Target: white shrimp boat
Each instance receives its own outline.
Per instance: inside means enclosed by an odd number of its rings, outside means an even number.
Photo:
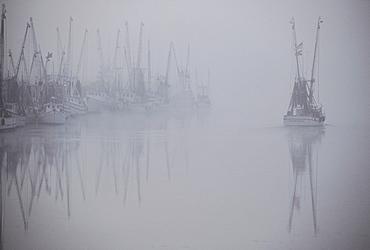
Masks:
[[[290,102],[289,107],[287,113],[283,118],[283,122],[285,126],[323,126],[325,119],[325,115],[322,110],[322,105],[317,103],[314,97],[313,92],[313,85],[315,81],[314,76],[314,69],[316,57],[320,25],[322,22],[321,18],[319,18],[317,26],[317,30],[313,62],[311,79],[307,80],[302,74],[300,67],[299,58],[302,54],[302,43],[298,45],[297,44],[294,19],[291,21],[292,25],[295,48],[295,54],[296,60],[297,72]]]
[[[52,101],[43,105],[42,111],[38,113],[37,118],[37,122],[43,124],[65,124],[65,123],[67,119],[67,115],[64,111],[63,108],[63,104],[55,102],[56,98],[52,97],[51,99]]]

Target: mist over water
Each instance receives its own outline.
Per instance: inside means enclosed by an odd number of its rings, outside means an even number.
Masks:
[[[370,47],[370,1],[204,1],[88,1],[6,1],[6,47],[12,50],[14,59],[18,59],[26,24],[32,16],[35,26],[37,39],[45,57],[49,51],[56,55],[56,27],[60,28],[63,44],[67,43],[69,18],[73,16],[73,66],[76,68],[85,29],[89,30],[89,64],[83,88],[96,80],[97,63],[96,30],[100,29],[105,59],[113,60],[117,29],[121,30],[123,45],[125,22],[129,22],[133,55],[137,52],[139,25],[144,22],[143,59],[147,52],[147,41],[151,44],[153,75],[165,71],[169,43],[173,41],[180,66],[186,65],[187,47],[190,43],[189,65],[192,87],[195,91],[195,71],[199,82],[206,82],[206,71],[210,69],[210,97],[213,107],[209,112],[192,111],[143,114],[114,113],[90,114],[71,118],[62,126],[31,125],[0,134],[1,194],[1,249],[365,249],[370,247],[370,153],[370,83]],[[281,124],[288,107],[295,71],[292,57],[291,17],[295,17],[298,40],[304,43],[305,75],[310,74],[317,19],[320,15],[324,21],[320,30],[318,70],[315,89],[326,113],[326,125],[322,128],[287,128]],[[5,69],[11,70],[8,58]]]
[[[76,118],[61,126],[29,126],[0,136],[1,145],[2,217],[2,245],[4,249],[147,249],[152,248],[177,249],[181,248],[198,249],[269,249],[305,248],[309,249],[326,248],[333,249],[365,248],[369,243],[368,161],[369,129],[352,129],[345,126],[326,126],[322,128],[288,128],[281,126],[266,127],[221,125],[219,113],[213,110],[205,114],[191,112],[184,114],[121,115],[115,114],[104,115],[92,114]]]

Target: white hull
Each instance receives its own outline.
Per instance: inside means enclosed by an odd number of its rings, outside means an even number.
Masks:
[[[17,119],[14,117],[0,117],[0,131],[5,130],[11,129],[17,127]]]
[[[67,115],[62,112],[58,111],[51,111],[47,112],[38,114],[37,121],[42,124],[65,124],[67,117]]]
[[[131,112],[136,113],[140,113],[149,112],[153,110],[154,106],[154,104],[152,103],[128,103],[127,106],[128,111]]]
[[[324,121],[318,117],[307,116],[295,115],[284,115],[283,122],[285,126],[322,126],[324,125]]]
[[[88,109],[85,105],[73,102],[67,101],[66,100],[65,107],[67,109],[68,109],[70,114],[73,115],[85,114],[86,113]]]
[[[88,111],[91,112],[111,112],[115,110],[116,108],[116,106],[114,102],[110,101],[106,101],[98,100],[94,98],[90,97],[88,97],[87,100]]]
[[[170,103],[167,104],[163,103],[156,103],[155,102],[153,111],[157,111],[161,112],[163,111],[167,111],[171,110],[172,106],[172,104]]]

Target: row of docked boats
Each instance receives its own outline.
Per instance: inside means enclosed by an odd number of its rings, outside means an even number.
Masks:
[[[138,113],[159,112],[188,109],[211,109],[211,103],[208,95],[209,81],[209,72],[207,86],[198,86],[198,95],[194,96],[190,83],[190,75],[187,61],[185,69],[179,69],[173,44],[171,42],[167,62],[167,70],[164,76],[157,76],[155,84],[151,84],[150,68],[148,68],[148,78],[145,82],[144,71],[140,64],[142,41],[141,37],[143,24],[141,24],[138,57],[135,65],[128,58],[131,52],[125,55],[128,67],[128,83],[125,87],[112,88],[118,83],[109,81],[115,76],[109,75],[103,75],[111,69],[104,69],[102,54],[100,69],[96,86],[84,92],[84,98],[80,82],[77,76],[72,76],[71,64],[71,31],[72,17],[70,21],[69,41],[67,53],[57,60],[60,61],[59,72],[47,75],[48,62],[53,55],[49,52],[45,63],[43,60],[41,50],[37,43],[32,20],[27,25],[19,60],[16,68],[12,62],[14,75],[4,76],[4,34],[5,6],[3,5],[1,20],[1,39],[0,50],[1,54],[0,69],[0,130],[9,129],[29,123],[56,124],[64,124],[70,116],[79,115],[89,112],[119,112]],[[297,43],[294,19],[291,21],[292,25],[296,66],[297,71],[288,110],[282,119],[285,126],[322,126],[326,120],[321,104],[314,99],[314,86],[315,81],[314,74],[317,57],[318,43],[320,26],[323,21],[319,18],[317,28],[311,78],[306,77],[303,73],[302,44]],[[27,65],[24,51],[27,32],[31,33],[34,55],[29,69]],[[175,57],[178,80],[175,94],[171,89],[169,78],[171,56]],[[22,77],[18,76],[22,65],[23,69]],[[100,41],[98,50],[102,51]],[[85,44],[86,30],[83,44]],[[115,64],[112,68],[119,68]],[[148,53],[150,59],[150,49]],[[99,29],[98,36],[100,40]]]
[[[138,60],[129,70],[129,82],[125,88],[121,87],[122,91],[111,88],[118,83],[110,80],[114,77],[103,74],[112,69],[104,69],[105,65],[101,54],[101,63],[97,78],[97,83],[91,88],[87,88],[83,91],[78,75],[82,58],[86,57],[85,52],[86,30],[80,57],[80,60],[76,74],[72,74],[72,54],[71,32],[73,19],[70,17],[68,45],[66,51],[58,49],[58,71],[54,73],[54,65],[50,66],[49,60],[54,56],[50,53],[43,59],[41,50],[36,40],[35,29],[31,18],[27,24],[19,60],[14,64],[10,49],[9,53],[13,68],[7,71],[7,76],[4,75],[5,55],[5,7],[3,4],[1,19],[1,59],[0,64],[1,68],[0,83],[0,130],[12,129],[29,123],[50,124],[63,124],[72,116],[80,115],[90,112],[128,112],[132,113],[166,111],[182,108],[212,108],[207,94],[202,92],[201,98],[195,97],[190,87],[188,70],[182,71],[178,69],[181,85],[176,95],[170,94],[170,86],[168,77],[171,54],[175,52],[171,42],[166,77],[157,77],[156,86],[148,89],[148,85],[144,80],[144,70],[140,64],[140,54]],[[61,44],[58,28],[58,46]],[[142,31],[140,29],[140,44]],[[97,50],[102,51],[101,46]]]
[[[177,110],[210,109],[211,105],[208,95],[202,94],[195,98],[190,90],[186,91],[181,95],[179,94],[170,99],[164,99],[157,95],[151,94],[140,96],[133,93],[119,96],[115,98],[102,91],[86,91],[86,97],[82,98],[81,94],[73,96],[63,92],[59,87],[61,95],[50,95],[46,94],[44,103],[27,106],[25,102],[20,99],[16,102],[6,102],[1,98],[3,105],[0,109],[0,129],[3,130],[23,126],[30,123],[49,124],[64,124],[69,117],[88,113],[104,113],[111,112],[134,113],[169,112]],[[57,83],[52,82],[43,87],[44,90],[40,89],[41,92],[48,92],[46,88],[52,88],[57,89]],[[3,86],[9,87],[6,79]],[[8,91],[8,88],[1,89]]]

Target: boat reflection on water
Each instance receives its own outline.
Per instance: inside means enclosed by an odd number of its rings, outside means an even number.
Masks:
[[[51,197],[54,196],[56,201],[59,199],[66,200],[67,212],[69,218],[71,214],[70,207],[70,193],[71,167],[76,167],[80,173],[79,157],[77,154],[79,147],[79,141],[73,140],[65,140],[72,134],[64,127],[44,128],[42,135],[35,130],[26,134],[19,130],[13,133],[0,134],[0,154],[1,208],[4,209],[7,198],[11,204],[15,198],[18,202],[20,211],[23,221],[24,229],[27,230],[29,225],[29,217],[31,216],[33,207],[40,197],[46,194]],[[19,210],[12,207],[7,207],[7,213],[14,213]],[[59,138],[61,131],[64,135],[63,138]],[[4,212],[0,215],[4,216]],[[80,175],[80,182],[82,180]]]
[[[175,116],[134,116],[118,117],[113,114],[109,116],[91,116],[87,115],[64,126],[51,127],[35,126],[0,135],[0,144],[1,218],[0,223],[2,243],[4,228],[9,228],[11,222],[8,218],[4,224],[4,218],[13,217],[12,223],[20,224],[22,219],[24,230],[29,230],[29,218],[35,213],[39,215],[45,209],[56,209],[63,212],[68,220],[73,216],[72,209],[78,210],[83,206],[80,202],[88,202],[99,203],[101,198],[106,199],[123,200],[123,204],[135,202],[140,203],[145,195],[142,189],[143,181],[148,183],[145,187],[150,186],[151,177],[155,182],[159,178],[163,181],[171,182],[171,169],[188,167],[188,152],[186,144],[186,129],[194,125],[196,116],[190,116],[185,119],[179,119]],[[53,205],[55,208],[46,208]],[[80,216],[77,211],[75,216]]]
[[[318,147],[324,134],[324,128],[320,127],[292,127],[288,129],[288,142],[293,170],[293,178],[290,184],[290,190],[293,190],[290,195],[290,202],[289,226],[288,231],[292,232],[294,212],[296,211],[300,212],[302,203],[305,209],[309,209],[312,213],[313,227],[315,235],[317,232],[317,218],[316,214],[317,194]]]

